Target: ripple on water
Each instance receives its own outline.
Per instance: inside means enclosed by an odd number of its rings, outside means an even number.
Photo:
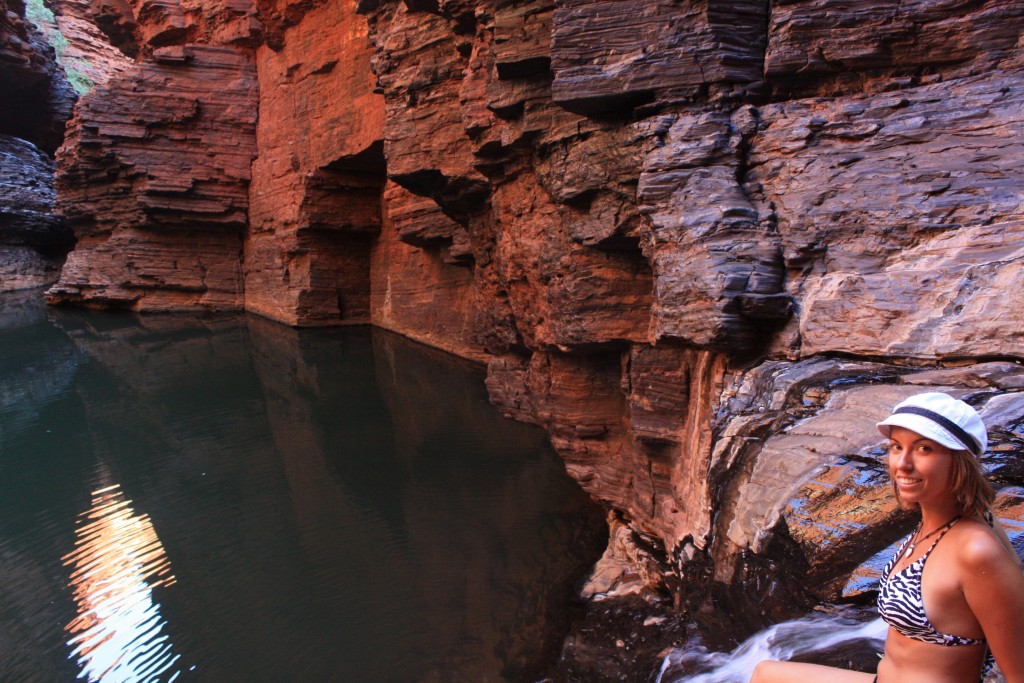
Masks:
[[[175,581],[168,558],[148,516],[136,514],[117,483],[93,491],[92,507],[81,514],[76,525],[75,549],[61,559],[70,572],[69,582],[78,614],[64,627],[69,637],[70,656],[81,669],[80,678],[107,683],[126,683],[143,680],[161,680],[178,674],[176,667],[180,659],[167,635],[154,588],[172,586]]]

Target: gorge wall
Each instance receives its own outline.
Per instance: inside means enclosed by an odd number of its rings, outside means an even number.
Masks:
[[[1024,276],[1024,0],[866,2],[733,0],[353,0],[344,2],[120,0],[91,3],[95,21],[132,62],[80,99],[56,162],[57,207],[79,240],[47,298],[52,303],[143,310],[244,309],[295,326],[371,323],[487,364],[490,397],[508,416],[545,426],[573,478],[608,510],[613,539],[587,590],[592,597],[638,593],[688,604],[717,584],[743,587],[756,599],[797,587],[829,600],[848,592],[861,562],[893,541],[909,523],[890,501],[875,423],[905,396],[930,387],[960,395],[981,409],[994,435],[986,463],[1001,490],[1000,511],[1015,534],[1023,531],[1019,447],[1024,439],[1024,305],[1018,297]]]

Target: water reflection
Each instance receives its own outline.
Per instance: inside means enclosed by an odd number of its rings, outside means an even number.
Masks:
[[[175,581],[168,558],[148,516],[136,514],[117,483],[93,491],[91,508],[81,515],[76,526],[76,549],[62,558],[64,565],[71,568],[70,583],[79,614],[64,628],[71,637],[68,643],[81,670],[80,677],[92,682],[111,683],[158,679],[169,673],[171,681],[177,674],[170,670],[180,658],[163,632],[165,624],[153,595],[153,588],[173,585]]]
[[[130,680],[411,682],[416,681],[532,681],[559,652],[575,586],[606,546],[602,518],[567,474],[540,430],[506,420],[488,403],[480,367],[370,329],[298,330],[243,316],[131,316],[53,309],[31,316],[7,316],[0,297],[1,375],[0,415],[0,584],[0,681]]]

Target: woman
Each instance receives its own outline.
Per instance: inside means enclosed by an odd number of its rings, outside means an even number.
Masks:
[[[904,400],[878,428],[889,440],[888,463],[893,489],[901,507],[919,509],[922,521],[882,572],[878,601],[880,615],[889,624],[884,653],[875,675],[801,663],[763,661],[756,669],[750,683],[976,683],[994,658],[1009,683],[1024,683],[1024,574],[1021,563],[1004,531],[991,515],[994,490],[984,478],[978,461],[987,447],[987,430],[974,408],[943,393],[923,393]]]

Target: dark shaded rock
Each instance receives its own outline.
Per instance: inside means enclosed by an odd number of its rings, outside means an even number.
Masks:
[[[37,28],[25,18],[25,5],[17,0],[0,2],[0,90],[3,94],[0,104],[0,133],[28,140],[49,154],[53,153],[63,140],[65,122],[70,118],[76,95],[57,62],[54,51]]]
[[[693,96],[712,83],[748,83],[760,80],[765,40],[765,22],[769,6],[763,0],[674,2],[669,0],[635,3],[616,1],[562,0],[556,3],[552,40],[553,100],[571,110],[585,112],[616,111],[655,100],[670,100]]]
[[[74,246],[74,236],[65,223],[53,213],[55,193],[53,185],[53,161],[40,150],[27,141],[0,134],[0,235],[0,291],[33,288],[51,284],[57,280],[65,254]]]

